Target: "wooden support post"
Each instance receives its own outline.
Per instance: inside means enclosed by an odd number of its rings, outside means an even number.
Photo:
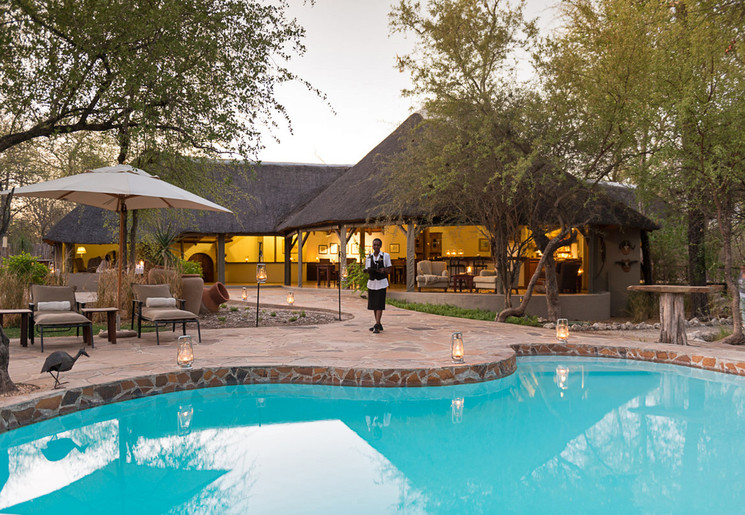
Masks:
[[[303,247],[304,242],[303,239],[302,231],[298,229],[297,236],[298,255],[297,268],[297,284],[298,288],[302,287],[303,283],[303,261],[302,257]]]
[[[661,328],[660,337],[660,342],[682,345],[688,345],[686,330],[686,323],[684,307],[684,295],[680,293],[660,293],[660,324]]]
[[[225,234],[220,233],[222,234],[218,234],[217,245],[217,273],[218,277],[217,280],[225,285],[225,259],[226,261],[225,252]]]

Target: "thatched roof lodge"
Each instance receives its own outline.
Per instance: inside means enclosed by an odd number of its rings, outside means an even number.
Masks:
[[[210,199],[226,204],[235,214],[205,212],[174,215],[165,211],[156,212],[157,218],[168,217],[179,236],[179,248],[184,258],[201,262],[206,281],[217,280],[227,283],[246,284],[254,281],[255,265],[261,258],[267,264],[269,282],[302,285],[304,281],[319,281],[320,268],[366,251],[375,236],[384,240],[384,248],[397,263],[414,254],[416,260],[449,259],[454,272],[465,271],[465,266],[453,265],[453,260],[489,267],[489,250],[483,246],[483,237],[475,227],[446,225],[424,228],[416,238],[406,236],[418,221],[417,203],[413,198],[405,224],[397,226],[385,225],[384,167],[390,156],[401,150],[402,141],[423,118],[415,113],[352,167],[279,163],[262,163],[254,166],[252,179],[233,172],[231,163],[215,163],[215,177],[235,177],[227,188],[233,193],[242,192],[232,203],[216,198]],[[611,187],[596,193],[591,206],[581,201],[582,209],[591,209],[591,214],[577,212],[589,220],[587,237],[559,251],[563,257],[583,263],[575,291],[588,295],[602,295],[602,301],[590,300],[609,314],[619,314],[625,306],[627,285],[639,283],[642,234],[658,227],[634,208],[628,189]],[[107,246],[117,241],[115,214],[79,205],[46,235],[45,240],[67,250],[68,257],[81,244],[90,252],[108,253]],[[526,257],[519,285],[525,285],[537,259],[531,255]],[[413,290],[413,263],[408,270],[408,290]],[[477,295],[492,302],[501,296]],[[429,299],[438,302],[433,294]]]

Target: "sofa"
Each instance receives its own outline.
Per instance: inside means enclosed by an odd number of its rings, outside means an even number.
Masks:
[[[485,270],[480,271],[478,275],[473,278],[473,286],[477,292],[481,289],[492,289],[496,292],[497,290],[498,278],[497,274],[495,270]]]
[[[443,288],[446,292],[450,284],[450,279],[448,274],[446,262],[440,261],[432,261],[425,260],[417,262],[417,270],[416,281],[419,292],[423,288]]]

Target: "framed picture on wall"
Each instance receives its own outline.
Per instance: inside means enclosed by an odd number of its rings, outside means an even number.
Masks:
[[[400,251],[400,244],[396,243],[391,243],[389,247],[389,253],[393,254],[394,253],[399,253]]]
[[[318,254],[328,254],[328,246],[324,244],[319,244],[318,247]]]
[[[479,248],[479,252],[489,252],[490,248],[488,239],[484,238],[479,238],[478,247]]]

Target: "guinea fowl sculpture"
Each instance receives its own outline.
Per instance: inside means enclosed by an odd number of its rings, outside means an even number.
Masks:
[[[60,372],[71,370],[77,359],[82,355],[89,356],[84,349],[80,349],[74,357],[63,351],[57,351],[48,356],[44,363],[41,372],[48,372],[55,380],[54,390],[60,386],[59,376]],[[55,377],[53,371],[57,373]]]

